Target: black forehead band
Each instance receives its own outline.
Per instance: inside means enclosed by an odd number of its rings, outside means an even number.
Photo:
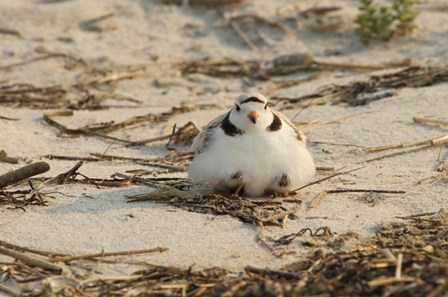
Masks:
[[[256,102],[264,104],[266,103],[262,100],[256,97],[250,97],[246,99],[241,102],[241,104],[247,103],[250,102]]]

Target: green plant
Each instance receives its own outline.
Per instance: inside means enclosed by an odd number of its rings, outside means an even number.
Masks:
[[[381,7],[373,3],[373,0],[358,0],[360,4],[359,11],[355,21],[358,25],[356,31],[363,43],[367,43],[372,39],[389,40],[395,35],[403,35],[410,34],[415,28],[414,21],[418,14],[414,10],[414,5],[419,3],[421,0],[393,0],[391,7]]]
[[[420,0],[394,0],[393,2],[392,9],[394,13],[394,18],[398,21],[396,29],[397,33],[404,35],[412,33],[416,26],[415,27],[414,21],[418,14],[413,10],[413,6],[420,3]]]

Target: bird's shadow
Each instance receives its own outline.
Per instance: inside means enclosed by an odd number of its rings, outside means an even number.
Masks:
[[[66,203],[46,209],[46,212],[50,214],[86,213],[92,214],[99,213],[105,213],[111,211],[126,209],[147,208],[165,208],[168,206],[160,204],[144,202],[136,203],[131,203],[127,201],[126,197],[141,194],[153,192],[155,189],[148,187],[143,186],[139,187],[134,187],[116,190],[112,188],[103,189],[94,195],[84,195],[72,199],[75,199],[69,203]]]

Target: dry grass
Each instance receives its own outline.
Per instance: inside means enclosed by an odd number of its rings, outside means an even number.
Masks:
[[[235,274],[220,268],[213,268],[204,270],[182,269],[171,267],[149,266],[130,275],[109,277],[96,276],[92,279],[86,279],[82,276],[74,277],[69,274],[31,265],[20,260],[0,265],[4,279],[28,284],[28,289],[19,292],[17,288],[1,286],[0,290],[7,290],[18,296],[39,296],[43,294],[54,296],[236,296],[341,296],[442,296],[448,292],[446,277],[448,270],[447,214],[442,212],[405,218],[409,223],[385,225],[381,227],[376,238],[360,242],[358,247],[350,250],[339,249],[342,243],[356,236],[352,234],[333,235],[327,227],[317,231],[303,230],[293,238],[311,233],[316,243],[306,259],[290,264],[278,271],[247,266],[244,272]],[[46,252],[27,249],[1,242],[0,245],[23,253],[45,255],[38,258],[46,261],[57,262],[58,256]],[[277,240],[277,245],[304,244],[310,239],[305,238],[302,242],[287,240],[283,237]],[[77,263],[89,259],[74,256],[66,263],[68,271]],[[60,261],[67,257],[59,257]]]

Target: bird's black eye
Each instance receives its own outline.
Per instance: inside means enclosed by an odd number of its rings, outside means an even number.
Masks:
[[[236,104],[235,107],[237,111],[240,111],[241,110],[240,106]]]
[[[264,109],[267,109],[268,105],[268,103],[266,103],[264,107]]]

